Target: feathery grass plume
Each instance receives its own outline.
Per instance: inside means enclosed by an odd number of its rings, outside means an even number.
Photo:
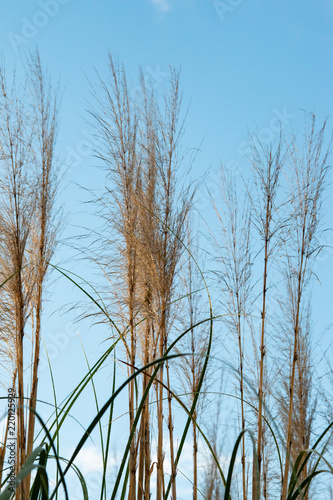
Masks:
[[[241,410],[241,430],[245,431],[244,384],[243,380],[245,355],[244,342],[244,332],[247,320],[246,316],[250,313],[251,303],[251,291],[252,287],[251,280],[252,267],[251,254],[251,221],[249,200],[245,197],[242,209],[239,208],[240,199],[234,177],[221,166],[221,179],[222,207],[213,204],[218,217],[219,223],[218,235],[213,238],[216,250],[216,260],[220,264],[220,268],[217,272],[218,285],[222,293],[221,304],[227,315],[225,323],[229,329],[234,335],[237,342],[239,363],[239,383]],[[242,443],[242,493],[244,500],[247,498],[246,460],[245,451],[245,438],[243,434]]]
[[[317,402],[317,398],[314,394],[313,385],[314,381],[312,364],[311,333],[311,301],[305,302],[300,315],[298,335],[297,356],[294,395],[294,404],[292,420],[292,430],[293,440],[291,450],[291,459],[294,464],[297,458],[303,450],[309,449],[313,434],[313,425],[316,414]],[[280,365],[285,367],[281,372],[282,379],[281,383],[280,396],[278,400],[279,412],[285,434],[287,432],[288,424],[288,399],[289,395],[291,370],[290,361],[292,357],[293,343],[293,300],[288,287],[287,302],[283,311],[284,317],[284,331],[286,352],[283,352],[283,357],[280,361]],[[311,467],[311,463],[305,463],[300,479],[303,482],[308,476],[308,471]],[[308,499],[308,491],[305,498]]]
[[[108,81],[100,81],[101,95],[93,90],[99,110],[91,113],[97,121],[101,149],[96,152],[107,170],[107,193],[102,199],[103,206],[102,215],[105,221],[102,237],[97,239],[96,259],[108,278],[115,279],[118,285],[119,309],[126,332],[123,338],[129,366],[129,376],[135,373],[137,360],[141,358],[146,365],[158,357],[162,357],[167,349],[170,313],[176,269],[181,254],[185,223],[190,203],[188,190],[179,190],[176,184],[176,175],[182,159],[179,149],[180,130],[178,125],[180,109],[179,75],[171,70],[171,86],[161,100],[155,95],[153,85],[142,77],[141,82],[143,101],[135,106],[130,98],[125,70],[119,67],[110,56],[109,64],[110,76]],[[149,398],[142,411],[139,433],[135,432],[131,446],[129,464],[129,499],[149,498],[151,469]],[[157,470],[158,495],[163,495],[163,364],[156,385],[158,420]],[[133,429],[135,400],[139,386],[133,378],[129,387],[129,426]],[[143,373],[141,390],[144,394],[151,374]],[[173,455],[172,425],[170,426],[170,448]],[[110,248],[116,251],[113,258],[110,254]]]
[[[191,195],[188,188],[178,188],[177,177],[183,158],[180,142],[184,126],[180,121],[181,99],[179,87],[179,74],[171,69],[170,76],[170,89],[164,93],[163,101],[159,102],[152,89],[142,80],[144,100],[143,125],[143,165],[145,169],[143,180],[143,202],[141,203],[143,236],[142,243],[142,261],[146,266],[152,300],[154,304],[154,324],[152,340],[153,356],[163,357],[168,345],[168,339],[172,321],[171,307],[178,264],[183,248],[182,242],[186,231],[185,224],[191,202]],[[157,449],[157,498],[161,499],[164,494],[163,441],[163,394],[164,367],[162,364],[156,386],[158,430]],[[176,472],[174,464],[173,435],[171,401],[168,397],[169,426],[172,496],[176,499]],[[169,366],[166,362],[167,385],[169,388]]]
[[[186,245],[189,250],[191,255],[185,254],[185,261],[182,267],[181,273],[182,297],[178,312],[179,322],[183,330],[190,329],[190,333],[181,341],[177,347],[176,351],[180,353],[183,352],[191,354],[183,358],[176,366],[177,373],[179,373],[179,380],[184,392],[187,396],[187,400],[186,407],[191,407],[198,389],[199,382],[203,367],[205,354],[207,350],[208,336],[207,325],[204,324],[199,327],[194,327],[201,319],[205,317],[204,312],[201,293],[202,289],[202,282],[193,261],[192,255],[198,262],[198,241],[193,236],[192,223],[188,220],[187,225],[187,241]],[[199,433],[196,425],[199,420],[203,407],[205,399],[206,379],[201,389],[200,397],[193,413],[192,429],[193,443],[193,500],[197,500],[198,496],[199,481],[198,472],[198,455]]]
[[[37,394],[43,286],[47,269],[55,247],[58,222],[54,207],[54,203],[57,186],[57,170],[54,159],[54,149],[56,132],[57,108],[56,98],[49,79],[43,72],[38,52],[37,51],[27,59],[27,87],[23,89],[16,85],[15,77],[11,86],[7,83],[4,66],[0,69],[1,102],[0,129],[0,166],[1,170],[0,191],[0,273],[3,284],[0,291],[2,300],[0,316],[2,327],[2,351],[12,362],[12,372],[16,375],[18,391],[17,417],[18,422],[17,457],[17,474],[25,462],[25,458],[31,454],[33,445]],[[27,346],[24,337],[30,337],[27,332],[28,321],[32,329],[31,346],[32,369],[31,380],[25,375]],[[20,499],[27,498],[30,484],[30,473],[22,482],[15,496]],[[25,422],[24,407],[24,386],[31,382],[29,418]]]
[[[33,324],[34,328],[32,342],[33,361],[32,368],[29,417],[27,437],[27,457],[31,454],[33,447],[38,379],[38,372],[40,352],[41,332],[41,321],[45,280],[50,261],[54,253],[60,228],[61,220],[60,212],[56,210],[55,203],[59,180],[58,167],[55,157],[55,149],[58,115],[58,106],[57,93],[54,89],[47,73],[43,70],[38,50],[30,56],[28,63],[28,79],[30,94],[30,108],[33,121],[32,125],[35,139],[33,143],[34,158],[35,194],[36,206],[33,214],[28,248],[31,258],[35,285],[31,299],[32,304]],[[30,475],[26,477],[27,492],[30,486]]]
[[[331,150],[331,141],[325,145],[326,120],[318,129],[315,115],[305,116],[305,130],[302,138],[293,137],[290,146],[289,195],[289,217],[290,223],[289,230],[283,235],[286,248],[286,278],[290,300],[293,335],[292,347],[290,359],[290,378],[288,404],[288,416],[286,432],[286,449],[281,500],[285,500],[287,496],[289,469],[292,452],[294,430],[292,424],[295,411],[295,399],[297,368],[301,369],[301,364],[305,361],[299,358],[301,343],[300,339],[301,319],[301,313],[309,283],[313,277],[313,263],[321,248],[318,239],[318,233],[320,228],[324,190],[327,185],[328,163]]]
[[[30,265],[30,259],[26,252],[32,225],[33,214],[35,209],[35,181],[31,168],[34,159],[33,142],[33,132],[31,123],[25,103],[26,95],[25,89],[20,89],[14,77],[10,85],[7,80],[3,62],[0,68],[0,226],[0,279],[2,283],[6,281],[1,290],[2,301],[1,316],[7,327],[5,333],[7,346],[14,354],[14,368],[17,372],[17,447],[16,474],[21,469],[25,462],[26,454],[26,435],[24,407],[24,349],[25,329],[28,318],[31,313],[31,300],[34,283],[34,277]],[[18,500],[24,500],[29,496],[22,482],[16,496]]]
[[[281,172],[286,160],[286,149],[280,134],[277,144],[266,144],[260,135],[253,134],[250,136],[251,150],[250,159],[252,167],[252,173],[254,186],[253,191],[250,195],[252,218],[252,223],[257,231],[262,245],[263,260],[262,296],[261,319],[261,327],[259,345],[259,370],[258,393],[258,403],[259,409],[258,414],[257,447],[259,478],[259,485],[256,481],[255,467],[253,467],[252,495],[255,499],[261,490],[260,482],[263,447],[263,404],[265,397],[263,391],[265,383],[265,356],[267,351],[265,335],[266,329],[267,293],[269,286],[268,278],[270,265],[279,241],[278,234],[282,226],[277,205],[279,200],[278,193]]]
[[[137,316],[139,308],[138,297],[138,233],[139,215],[138,200],[141,188],[141,153],[138,147],[138,118],[136,112],[131,105],[126,74],[124,69],[109,54],[109,76],[107,81],[99,80],[101,91],[101,96],[93,90],[98,110],[91,112],[97,123],[100,147],[96,154],[102,160],[107,172],[106,183],[107,181],[106,193],[102,200],[105,208],[102,214],[105,220],[105,228],[107,237],[97,238],[106,252],[107,265],[104,265],[101,258],[103,251],[96,257],[107,276],[115,275],[121,290],[119,294],[122,321],[126,329],[126,333],[123,339],[129,364],[129,374],[134,375],[137,356]],[[129,499],[134,500],[136,496],[137,445],[135,436],[131,444],[129,464]],[[133,424],[136,393],[134,378],[129,386],[129,425],[131,430]],[[119,268],[115,273],[108,263],[113,260],[110,254],[110,247],[119,254],[117,260]],[[116,246],[111,242],[113,234],[117,242]]]

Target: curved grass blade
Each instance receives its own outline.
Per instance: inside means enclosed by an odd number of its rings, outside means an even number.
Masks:
[[[204,440],[215,462],[220,474],[224,487],[226,484],[226,480],[218,459],[207,437],[193,416],[188,409],[185,404],[176,393],[166,386],[163,382],[156,378],[156,382],[164,387],[165,390],[169,392],[176,401],[187,414],[191,419],[192,423],[194,423],[200,434]],[[149,377],[151,377],[150,373],[142,372]],[[157,401],[153,401],[148,404],[155,404]],[[186,393],[183,395],[188,395],[191,393]],[[133,367],[137,370],[139,368]]]
[[[251,439],[253,444],[255,471],[256,476],[258,482],[259,476],[259,472],[257,460],[256,445],[253,435],[249,430],[245,429],[239,435],[234,446],[232,454],[229,465],[226,488],[224,496],[224,500],[230,500],[231,498],[230,494],[232,479],[233,471],[236,459],[238,449],[243,437],[246,432],[249,433]],[[257,499],[255,500],[260,500],[260,491],[257,491]]]
[[[114,406],[114,401],[110,406],[110,410],[108,427],[106,443],[105,452],[105,456],[103,469],[102,484],[100,500],[102,500],[103,496],[103,492],[105,492],[105,500],[106,498],[106,479],[107,461],[109,450],[111,438],[112,423]],[[116,379],[116,365],[115,350],[114,352],[114,363],[113,376],[112,391],[112,395],[113,395],[115,391]]]
[[[82,490],[83,496],[83,500],[89,500],[89,498],[87,486],[84,478],[80,470],[75,464],[71,464],[71,467],[79,479]],[[69,460],[63,457],[59,457],[59,460],[63,461],[68,464],[69,462]],[[54,456],[50,456],[50,458],[55,458]]]
[[[296,491],[292,496],[288,495],[286,500],[297,500],[299,497],[302,490],[309,487],[311,483],[314,478],[315,477],[320,474],[329,472],[330,471],[322,470],[318,470],[320,471],[315,471],[310,474],[300,485]],[[303,497],[304,499],[304,494]]]
[[[0,288],[1,288],[17,274],[30,265],[30,263],[26,264],[16,271],[6,279],[0,284]]]
[[[333,475],[333,468],[329,462],[325,458],[323,455],[324,452],[327,445],[327,443],[321,453],[314,449],[308,450],[306,451],[319,455],[319,457],[316,464],[315,465],[312,470],[312,472],[315,472],[321,460],[323,460],[328,467],[329,469],[329,471],[324,471],[326,470],[321,471],[321,473],[325,472],[330,473]],[[309,481],[305,488],[305,490],[303,494],[303,498],[306,498],[306,495],[311,483]]]
[[[71,274],[76,277],[81,279],[93,289],[95,293],[99,296],[99,295],[91,284],[79,276],[72,272],[61,268],[57,266],[50,263],[48,264],[52,267],[65,277],[84,293],[100,310],[107,318],[112,326],[114,327],[119,335],[121,335],[121,331],[118,328],[116,324],[109,315],[106,308],[104,309],[94,297],[86,291],[83,287],[67,274],[67,273]],[[101,297],[100,299],[103,303]]]
[[[209,321],[210,325],[209,332],[209,337],[207,349],[205,356],[205,359],[199,379],[196,392],[191,406],[190,415],[187,420],[178,448],[174,464],[175,470],[177,468],[185,442],[191,422],[191,417],[194,413],[199,396],[207,369],[210,356],[213,337],[213,313],[211,297],[208,286],[206,282],[205,277],[195,257],[188,246],[180,239],[176,233],[155,214],[153,214],[178,240],[187,252],[189,256],[193,261],[201,276],[205,289],[206,289],[209,306]],[[167,500],[171,487],[171,476],[164,496],[164,500]],[[178,340],[171,344],[171,345],[165,353],[168,354]]]
[[[48,484],[48,478],[46,470],[47,458],[47,452],[44,446],[40,453],[39,463],[37,473],[33,484],[31,489],[30,496],[30,500],[38,500],[40,493],[41,495],[41,500],[48,500],[49,489]]]
[[[290,480],[289,489],[291,495],[293,491],[303,470],[305,466],[305,465],[311,456],[313,452],[317,453],[316,451],[316,447],[317,447],[324,437],[333,426],[333,422],[331,422],[319,437],[316,441],[314,445],[311,450],[305,451],[300,453],[307,453],[305,458],[300,467],[297,474],[295,473]],[[323,454],[327,444],[326,444],[322,452],[319,457],[318,461],[313,470],[315,470],[318,466]],[[293,470],[294,472],[294,467]]]
[[[129,462],[127,465],[126,472],[123,485],[121,496],[121,499],[119,500],[125,500],[126,493],[127,487],[129,476]]]
[[[281,454],[277,439],[274,432],[272,427],[269,421],[266,417],[267,416],[263,415],[263,419],[267,425],[270,431],[274,441],[278,455],[280,469],[281,477],[281,484],[282,486],[283,476],[283,467]],[[258,408],[247,400],[243,399],[243,402],[249,406],[258,413]],[[226,393],[221,393],[221,395],[223,395],[234,398],[240,400],[242,399],[238,396]]]
[[[57,435],[61,427],[66,419],[69,412],[85,388],[89,383],[93,375],[99,370],[102,365],[106,360],[112,351],[119,340],[119,338],[99,359],[95,364],[91,370],[85,375],[78,385],[70,395],[67,400],[64,406],[59,414],[59,424],[56,429],[53,435],[53,440]],[[56,425],[54,421],[50,428],[50,430]]]
[[[92,386],[94,397],[95,404],[97,413],[99,412],[99,406],[96,389],[94,379],[92,375],[90,380],[92,385]],[[100,420],[99,423],[99,428],[101,445],[103,464],[103,469],[105,464],[104,450],[104,446],[102,428]],[[81,338],[79,334],[79,338],[84,355],[89,372],[90,370],[91,372],[89,361],[84,348]]]
[[[47,349],[45,342],[44,343],[44,347],[47,357],[48,364],[50,373],[52,387],[53,393],[55,412],[55,421],[58,428],[58,420],[57,401],[56,390],[55,385],[52,368]],[[57,434],[56,439],[56,447],[57,453],[59,456],[59,445],[60,447],[59,438],[59,434]],[[56,471],[56,481],[57,483],[59,478],[58,475],[58,468]]]
[[[49,444],[47,444],[47,455],[52,448],[56,462],[57,468],[58,473],[59,472],[60,479],[57,483],[56,488],[57,490],[59,486],[61,483],[63,486],[65,497],[66,500],[69,500],[66,482],[64,476],[55,446],[49,431],[46,426],[42,419],[37,412],[32,409],[33,413],[34,413],[45,432],[47,438],[49,442]],[[2,500],[1,497],[0,500]]]
[[[16,489],[26,476],[31,473],[32,470],[38,467],[35,463],[35,461],[40,454],[44,447],[43,445],[40,445],[30,454],[25,463],[17,475],[15,479],[15,485]],[[12,496],[14,492],[10,488],[10,486],[7,486],[6,490],[0,494],[0,500],[9,500]]]
[[[88,427],[85,433],[76,447],[71,457],[65,470],[63,475],[66,475],[71,465],[94,429],[111,404],[115,399],[129,383],[133,379],[137,377],[143,370],[155,365],[159,363],[159,366],[168,359],[173,359],[181,356],[182,355],[175,354],[170,356],[157,359],[152,362],[144,367],[140,369],[129,377],[115,392],[107,401],[101,409],[99,413],[95,416],[91,423]],[[60,483],[58,483],[55,488],[50,498],[50,500],[53,498],[58,488]],[[120,476],[118,474],[117,480],[120,480]]]
[[[239,435],[234,446],[232,454],[229,465],[228,473],[225,488],[224,500],[228,500],[231,498],[230,493],[232,478],[234,466],[237,454],[238,448],[241,442],[242,438],[246,431],[244,429]]]
[[[194,328],[208,321],[211,321],[211,317],[200,321],[183,332],[173,342],[166,351],[165,355],[161,358],[145,366],[134,373],[135,376],[157,363],[159,364],[151,376],[152,377],[148,383],[146,390],[142,397],[141,402],[138,408],[124,454],[121,466],[116,481],[112,495],[111,500],[115,500],[116,495],[120,480],[125,464],[129,450],[140,415],[148,393],[153,382],[164,360],[172,359],[191,354],[184,354],[169,355],[169,353],[174,346],[189,332]],[[167,498],[171,486],[171,482],[169,479],[168,488],[164,498]],[[195,406],[193,404],[189,415],[193,416]],[[188,419],[189,424],[187,427],[187,431],[193,418],[189,416]],[[178,465],[179,458],[177,462],[175,460],[175,468]],[[181,452],[180,450],[176,457],[180,457]],[[186,437],[183,432],[184,442]],[[131,380],[131,376],[127,381]]]
[[[188,476],[183,473],[180,469],[178,469],[178,473],[179,471],[180,473],[192,486],[193,488],[194,486],[194,484]],[[204,500],[208,500],[207,499],[201,490],[197,487],[196,488],[197,492],[201,495]]]

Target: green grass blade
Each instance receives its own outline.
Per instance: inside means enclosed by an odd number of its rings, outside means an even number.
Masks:
[[[333,422],[330,423],[316,441],[314,445],[310,451],[309,449],[304,460],[302,463],[301,467],[299,469],[297,474],[296,479],[294,479],[292,484],[289,485],[290,494],[292,493],[299,478],[307,462],[310,458],[312,454],[312,453],[316,452],[317,447],[325,436],[333,426]],[[321,459],[326,446],[325,446],[314,468],[314,470],[317,468]]]
[[[74,451],[64,472],[65,476],[71,465],[75,459],[92,432],[98,423],[109,407],[115,399],[129,383],[133,379],[137,377],[142,371],[148,368],[157,364],[161,365],[165,361],[168,359],[172,359],[180,357],[182,355],[177,354],[161,358],[154,361],[144,367],[140,369],[135,373],[130,376],[115,392],[107,401],[101,409],[100,411],[94,418],[79,442]],[[55,489],[50,498],[50,500],[54,497],[56,490],[59,486],[59,483]]]
[[[197,422],[191,414],[186,405],[180,398],[180,396],[175,393],[162,382],[158,379],[156,379],[156,382],[164,387],[165,390],[168,391],[185,412],[191,419],[192,423],[194,423],[200,434],[204,440],[216,464],[220,474],[224,487],[226,484],[226,480],[218,459],[206,435]],[[151,375],[148,373],[144,372],[142,373],[150,377]],[[154,404],[157,402],[155,401],[148,403],[150,404]],[[188,395],[193,393],[186,393],[182,395]],[[137,370],[139,368],[133,367]]]
[[[80,470],[76,465],[72,463],[70,468],[74,471],[78,478],[80,482],[81,488],[82,488],[83,500],[89,500],[89,498],[87,486],[84,478]],[[69,463],[69,460],[63,457],[59,457],[59,459],[67,464]],[[50,458],[55,458],[54,456],[50,456]]]
[[[100,500],[102,500],[103,496],[103,491],[105,494],[105,500],[106,498],[106,478],[107,462],[110,444],[111,440],[112,422],[113,419],[114,401],[110,406],[109,420],[108,427],[106,442],[105,452],[105,456],[103,469],[102,484]],[[114,362],[113,377],[112,390],[112,394],[113,396],[115,392],[116,380],[116,365],[115,350],[114,352]]]
[[[125,476],[120,500],[125,500],[126,493],[127,489],[127,487],[129,476],[129,462],[128,462],[126,470],[126,472]]]
[[[244,429],[239,435],[234,446],[232,454],[229,465],[228,473],[227,478],[225,489],[224,500],[228,500],[232,497],[230,497],[230,492],[232,480],[233,471],[236,458],[239,445],[240,445],[242,438],[246,431]]]
[[[15,479],[15,485],[16,489],[26,476],[32,472],[32,470],[38,467],[35,461],[40,454],[43,449],[44,449],[43,445],[39,446],[30,454],[25,463],[17,475]],[[9,500],[14,493],[9,489],[8,485],[4,492],[0,494],[0,500]]]
[[[97,393],[94,380],[94,376],[92,374],[90,381],[91,382],[93,391],[95,404],[97,413],[99,413],[99,406],[98,402]],[[101,445],[103,464],[103,469],[104,467],[104,459],[105,461],[104,452],[104,446],[102,428],[101,422],[99,420],[99,429]],[[89,372],[91,371],[91,370],[88,358],[81,339],[80,335],[79,334],[79,338],[84,355]]]
[[[66,482],[64,476],[58,456],[58,454],[51,436],[50,433],[41,417],[39,415],[36,411],[32,410],[45,432],[46,438],[48,439],[49,443],[48,445],[47,443],[47,454],[49,454],[50,449],[52,449],[56,461],[57,469],[59,473],[60,478],[58,482],[57,481],[56,490],[61,483],[63,487],[66,500],[69,500]]]
[[[313,472],[302,482],[298,488],[294,493],[292,496],[288,495],[286,500],[296,500],[300,497],[300,493],[306,488],[307,490],[311,483],[314,478],[315,477],[320,474],[329,472],[330,471],[323,470],[319,470]],[[303,497],[304,499],[304,494]]]
[[[30,500],[38,500],[40,492],[42,496],[42,500],[48,500],[48,490],[49,492],[48,483],[48,479],[46,471],[47,457],[47,452],[44,447],[40,453],[39,464],[37,472],[30,494]]]
[[[44,343],[44,347],[46,354],[50,373],[52,388],[54,401],[55,413],[55,420],[57,427],[58,425],[58,418],[57,401],[56,390],[51,363],[49,357],[47,349],[45,342]],[[59,454],[59,445],[60,447],[59,438],[59,434],[57,434],[56,439],[56,444],[57,454]],[[57,483],[59,478],[58,475],[58,468],[56,471],[56,481]]]

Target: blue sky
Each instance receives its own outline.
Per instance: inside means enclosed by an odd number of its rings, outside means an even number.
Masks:
[[[320,115],[331,113],[332,103],[331,81],[332,71],[332,28],[333,8],[331,0],[324,0],[319,3],[308,0],[287,1],[231,0],[222,1],[192,0],[141,0],[121,2],[98,0],[92,2],[73,0],[26,1],[16,0],[3,6],[0,23],[1,47],[8,63],[19,58],[18,51],[32,49],[37,45],[43,58],[55,78],[59,77],[65,89],[62,110],[62,140],[75,146],[81,139],[89,90],[85,75],[93,79],[93,67],[103,74],[108,50],[122,61],[134,79],[140,65],[145,72],[155,72],[158,83],[163,81],[169,65],[181,67],[185,103],[191,103],[187,131],[193,148],[203,140],[202,169],[216,163],[218,158],[228,161],[236,157],[239,144],[246,138],[247,128],[256,123],[259,128],[268,126],[275,109],[298,116],[300,108],[316,112]]]
[[[74,161],[73,166],[65,176],[62,198],[68,213],[69,227],[67,234],[75,233],[74,225],[82,224],[82,208],[78,200],[85,198],[75,183],[91,188],[102,188],[102,175],[91,167],[97,162],[91,156],[93,141],[87,121],[90,93],[88,78],[95,82],[94,67],[105,76],[108,51],[124,63],[135,87],[138,69],[152,76],[158,86],[166,85],[168,65],[181,68],[185,107],[189,106],[184,145],[189,148],[201,147],[195,164],[194,175],[199,177],[207,173],[207,185],[214,194],[220,159],[231,167],[235,162],[243,173],[247,166],[243,153],[247,142],[247,131],[255,126],[269,137],[276,138],[276,126],[278,118],[287,127],[301,128],[303,117],[302,110],[315,111],[319,118],[332,117],[333,107],[332,79],[333,75],[333,0],[220,0],[130,0],[124,1],[88,0],[15,0],[1,5],[0,32],[0,48],[9,67],[20,64],[21,54],[37,46],[43,60],[55,80],[59,80],[64,89],[60,119],[59,158],[65,162]],[[59,347],[54,359],[55,370],[60,379],[73,380],[79,377],[80,358],[72,356],[78,342],[74,335],[67,335],[66,331],[73,331],[73,317],[56,313],[46,319],[46,339],[56,332],[64,333],[63,348]],[[322,279],[322,285],[315,297],[316,317],[320,330],[330,323],[331,291],[333,254],[328,250],[316,268]],[[46,310],[52,312],[52,304],[60,308],[78,297],[71,287],[59,281],[54,284],[54,293]],[[81,335],[92,354],[103,349],[98,343],[103,337],[101,329],[92,337],[79,325]],[[202,187],[198,201],[200,209],[209,211],[206,191]],[[333,206],[331,186],[327,194],[331,215]],[[333,226],[330,213],[326,224]],[[333,244],[333,238],[327,235],[327,242]]]

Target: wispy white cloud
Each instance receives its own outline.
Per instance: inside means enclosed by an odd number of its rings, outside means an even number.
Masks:
[[[102,455],[94,446],[90,446],[82,449],[79,454],[76,460],[76,465],[78,466],[82,473],[86,474],[86,473],[94,471],[102,471],[103,467]]]
[[[151,0],[151,3],[161,12],[166,12],[170,11],[171,7],[171,6],[168,0]]]
[[[94,446],[87,446],[80,451],[75,461],[75,463],[79,468],[83,474],[94,472],[102,473],[103,467],[103,461],[101,452]],[[117,461],[115,457],[108,457],[108,469],[116,465]]]

